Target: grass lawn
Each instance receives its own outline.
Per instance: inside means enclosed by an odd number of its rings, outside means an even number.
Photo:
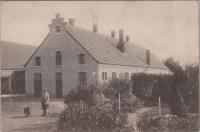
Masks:
[[[40,98],[28,97],[24,97],[20,96],[22,97],[6,97],[2,98],[2,126],[3,132],[52,132],[56,131],[57,126],[56,125],[59,115],[64,109],[64,104],[62,99],[54,99],[50,100],[49,109],[46,117],[40,115],[42,115],[42,111],[40,102]],[[23,108],[28,105],[31,109],[31,116],[28,118],[24,117]]]

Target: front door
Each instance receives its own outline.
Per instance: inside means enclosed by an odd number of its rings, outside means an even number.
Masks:
[[[56,97],[58,98],[62,98],[63,96],[62,83],[62,73],[61,72],[57,72],[56,75]]]
[[[34,96],[36,97],[40,97],[42,93],[42,77],[40,73],[35,73],[34,76]]]

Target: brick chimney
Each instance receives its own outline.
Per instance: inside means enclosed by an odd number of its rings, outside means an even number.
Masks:
[[[69,26],[74,27],[75,25],[75,18],[69,18]]]
[[[148,49],[146,49],[146,62],[149,66],[150,64],[150,50]]]
[[[93,32],[97,33],[98,31],[98,26],[99,25],[95,24],[93,26]]]
[[[126,42],[129,42],[130,39],[128,35],[125,37]]]
[[[116,32],[115,31],[111,31],[111,37],[114,38],[116,37]]]
[[[125,30],[121,29],[119,31],[119,44],[123,44],[124,40],[124,31]]]
[[[125,53],[126,51],[126,47],[127,47],[125,42],[124,39],[124,32],[121,28],[119,31],[119,41],[117,45],[117,47],[121,52]]]

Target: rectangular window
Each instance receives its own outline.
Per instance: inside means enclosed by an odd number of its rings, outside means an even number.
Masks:
[[[102,72],[102,80],[107,80],[107,72]]]
[[[86,58],[85,54],[79,54],[79,63],[82,64],[86,64]]]
[[[60,51],[58,51],[54,54],[56,54],[56,65],[62,65],[62,56]]]
[[[56,80],[62,80],[62,73],[60,72],[56,72]]]
[[[35,57],[35,66],[41,66],[41,58],[39,57]]]
[[[112,72],[112,79],[116,79],[116,72]]]
[[[123,73],[119,73],[119,79],[122,80],[123,78]]]
[[[81,86],[87,86],[87,73],[85,72],[79,72],[79,82]]]
[[[125,72],[124,78],[125,80],[129,80],[129,73],[127,72]]]

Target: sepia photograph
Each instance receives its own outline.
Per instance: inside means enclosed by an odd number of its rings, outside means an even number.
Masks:
[[[153,1],[0,1],[0,8],[1,38],[0,42],[1,110],[0,131],[5,132],[200,132],[199,105],[199,14],[198,1],[158,1]]]

